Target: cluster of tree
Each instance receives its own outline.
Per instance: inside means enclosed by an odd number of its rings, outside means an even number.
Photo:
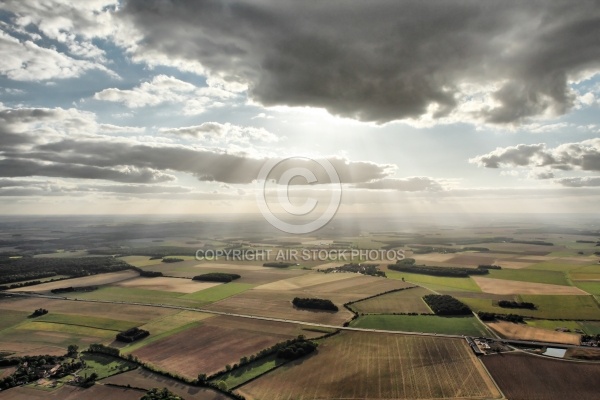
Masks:
[[[410,266],[415,265],[416,261],[414,258],[404,258],[397,261],[396,260],[396,265],[406,266]]]
[[[348,272],[351,273],[359,273],[365,275],[380,277],[387,277],[384,271],[379,270],[378,264],[367,264],[351,263],[338,267],[334,267],[325,269],[319,271],[326,273]]]
[[[501,270],[502,268],[502,267],[498,265],[478,265],[478,268],[481,269],[485,269],[490,270],[488,269]]]
[[[134,266],[129,267],[134,271],[138,272],[141,277],[151,277],[149,278],[155,277],[159,277],[163,276],[163,273],[159,271],[152,271],[144,270],[141,268]]]
[[[489,252],[490,250],[489,248],[485,247],[479,247],[471,246],[469,247],[463,247],[462,250],[465,251],[470,251],[485,252]]]
[[[500,314],[489,312],[483,312],[481,311],[477,313],[479,318],[483,321],[487,321],[502,320],[515,323],[524,323],[524,317],[519,315],[513,314]]]
[[[98,286],[90,286],[78,287],[74,287],[70,286],[72,287],[68,287],[52,289],[51,292],[54,294],[66,293],[77,292],[90,292],[98,289]]]
[[[94,372],[88,376],[84,377],[79,383],[80,387],[88,388],[94,385],[99,376],[96,372]]]
[[[116,340],[123,342],[127,342],[130,343],[144,338],[150,335],[149,331],[141,329],[137,327],[134,327],[122,332],[121,332],[116,335]]]
[[[162,258],[162,262],[167,263],[173,263],[185,261],[183,260],[185,259],[173,257],[164,257],[166,258]]]
[[[600,334],[592,335],[588,335],[586,334],[581,336],[581,341],[584,342],[600,342]]]
[[[183,400],[183,398],[171,392],[166,388],[161,389],[157,388],[153,388],[148,390],[145,395],[140,398],[140,400]]]
[[[110,257],[57,258],[43,258],[23,257],[16,259],[11,259],[3,260],[0,266],[0,284],[29,280],[41,279],[58,275],[65,275],[73,277],[77,277],[124,270],[131,267],[121,260]]]
[[[13,284],[9,285],[0,285],[0,290],[16,289],[24,287],[32,286],[37,285],[42,283],[42,281],[38,280],[35,280],[31,281]],[[55,280],[50,280],[53,281]]]
[[[292,302],[294,306],[301,308],[314,309],[321,310],[334,311],[338,312],[338,307],[330,300],[326,299],[314,298],[303,298],[295,297]]]
[[[88,352],[105,354],[117,357],[120,357],[120,352],[118,348],[103,345],[103,344],[94,343],[89,345]]]
[[[48,310],[43,308],[41,308],[34,310],[34,312],[29,316],[34,317],[38,317],[44,315],[48,313]]]
[[[241,277],[239,274],[227,273],[208,273],[195,276],[191,279],[198,281],[221,282],[228,283]]]
[[[424,300],[436,315],[467,315],[471,314],[471,309],[466,305],[460,301],[453,297],[449,295],[442,295],[430,294],[423,297]]]
[[[263,264],[264,268],[265,267],[286,268],[292,266],[296,265],[296,263],[284,262],[268,262]]]
[[[511,243],[520,244],[540,245],[547,246],[551,246],[555,245],[553,243],[539,240],[512,240]]]
[[[581,243],[592,244],[596,244],[600,243],[600,242],[597,242],[593,240],[576,240],[576,243]]]
[[[0,380],[0,390],[5,390],[13,387],[27,384],[46,376],[52,372],[50,372],[57,364],[61,367],[52,374],[53,378],[61,378],[74,372],[82,368],[82,363],[77,360],[66,361],[65,357],[61,357],[46,355],[40,355],[38,356],[28,356],[5,359],[0,359],[0,366],[17,366],[16,370],[10,375]]]
[[[162,255],[155,255],[157,256],[153,256],[148,259],[150,260],[154,260],[161,259],[166,256]]]
[[[282,358],[288,360],[294,360],[305,356],[315,351],[317,347],[317,344],[311,341],[305,340],[299,340],[295,342],[278,350],[277,353],[277,357]]]
[[[402,272],[414,273],[437,276],[454,277],[467,277],[470,275],[484,275],[489,273],[488,269],[476,268],[459,268],[447,267],[431,266],[419,265],[421,266],[402,264],[398,263],[388,265],[389,269]],[[405,261],[406,259],[399,261]]]
[[[537,308],[535,304],[530,302],[520,302],[504,300],[500,300],[498,303],[499,306],[505,308],[518,308],[535,310]]]

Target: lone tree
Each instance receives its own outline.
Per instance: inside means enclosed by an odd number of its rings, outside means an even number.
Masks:
[[[80,348],[76,345],[69,345],[67,349],[67,356],[72,358],[76,358],[78,354],[78,349]]]

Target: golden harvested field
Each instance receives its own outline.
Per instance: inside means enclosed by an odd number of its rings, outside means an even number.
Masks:
[[[600,364],[585,363],[561,360],[519,353],[501,353],[482,357],[483,362],[505,395],[509,399],[554,400],[574,399],[581,400],[598,400],[598,376],[600,376]]]
[[[210,374],[222,369],[228,364],[237,363],[242,356],[249,356],[258,352],[279,342],[295,337],[299,334],[307,333],[298,326],[291,324],[222,316],[207,319],[197,326],[169,336],[133,351],[140,359],[166,370],[174,372],[190,378],[196,378],[199,373],[205,373]]]
[[[483,292],[494,294],[507,295],[519,294],[564,295],[587,295],[587,293],[578,288],[570,286],[527,282],[481,277],[482,276],[472,276],[472,278],[479,286]]]
[[[329,283],[356,277],[356,274],[346,273],[331,273],[327,274],[323,273],[312,273],[302,276],[281,280],[255,287],[258,290],[273,290],[277,291],[296,290],[305,289],[316,285]]]
[[[134,324],[140,324],[145,323],[153,319],[172,314],[177,313],[177,310],[155,307],[150,307],[120,304],[95,303],[82,301],[60,300],[29,298],[14,297],[0,300],[0,310],[11,310],[22,311],[30,313],[37,308],[46,308],[52,313],[80,315],[113,319],[116,315],[121,320],[125,320],[130,321]]]
[[[410,312],[423,313],[432,313],[429,308],[423,300],[422,297],[433,292],[427,289],[420,287],[416,287],[379,296],[352,304],[351,308],[360,313],[371,314],[412,313]]]
[[[145,391],[129,388],[120,388],[96,384],[88,389],[68,385],[64,385],[56,390],[49,391],[28,387],[17,387],[0,393],[0,400],[10,400],[37,399],[44,400],[48,399],[65,400],[93,400],[104,399],[127,400],[138,400],[144,395]]]
[[[183,293],[192,293],[212,287],[217,286],[222,283],[214,282],[204,282],[194,281],[190,279],[179,278],[161,277],[148,278],[146,277],[140,277],[116,283],[115,286],[126,287],[139,288],[143,289],[165,291]]]
[[[68,287],[99,286],[118,282],[140,276],[137,272],[131,270],[122,271],[95,275],[52,282],[44,283],[37,285],[13,289],[8,290],[10,291],[25,292],[47,292],[53,289]]]
[[[580,335],[566,332],[561,332],[545,329],[528,326],[524,324],[518,324],[505,321],[494,322],[485,324],[503,337],[508,339],[527,340],[578,345],[580,344]]]
[[[239,392],[250,399],[300,399],[304,400],[321,399],[431,399],[454,398],[487,399],[501,397],[493,383],[464,340],[385,334],[373,334],[344,332],[322,341],[316,354],[285,365],[239,388]]]
[[[120,374],[114,375],[102,380],[100,383],[124,386],[130,385],[134,387],[150,389],[156,387],[162,388],[166,387],[172,392],[180,396],[186,400],[226,400],[230,398],[210,389],[193,386],[154,373],[144,368],[139,368]],[[120,397],[115,397],[114,400],[120,400]]]

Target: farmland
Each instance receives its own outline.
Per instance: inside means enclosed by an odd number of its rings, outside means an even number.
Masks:
[[[352,309],[359,313],[370,314],[414,313],[431,313],[431,311],[421,297],[432,293],[431,291],[420,287],[417,287],[386,294],[362,301],[351,304]]]
[[[351,323],[351,326],[361,328],[371,329],[394,330],[412,332],[422,332],[457,335],[483,336],[487,336],[488,333],[484,326],[474,317],[444,317],[432,315],[366,315],[360,317]]]
[[[38,389],[27,386],[17,387],[3,393],[0,397],[3,400],[20,400],[25,399],[38,400],[88,400],[107,399],[130,400],[139,400],[146,392],[135,389],[124,387],[115,387],[103,385],[96,385],[86,389],[68,385],[64,385],[58,389],[51,391]]]
[[[504,338],[511,339],[529,340],[536,341],[556,343],[563,343],[576,345],[580,345],[580,335],[578,334],[563,332],[533,327],[524,324],[520,324],[504,321],[487,323],[487,326]]]
[[[134,271],[129,270],[125,271],[122,271],[88,276],[63,280],[59,281],[43,283],[38,285],[9,290],[9,291],[32,292],[48,292],[54,289],[68,287],[74,287],[95,286],[108,284],[130,279],[138,276],[138,273]]]
[[[192,293],[212,287],[217,286],[218,283],[197,282],[189,279],[177,278],[162,277],[146,278],[140,277],[116,283],[116,286],[128,288],[140,288],[150,290],[184,293]]]
[[[156,387],[166,387],[172,392],[182,397],[186,400],[226,400],[229,398],[211,389],[202,388],[183,383],[174,379],[162,376],[143,368],[138,369],[109,377],[100,382],[104,384],[117,385],[123,387],[130,385],[134,387],[149,389]],[[141,394],[135,399],[139,400]],[[120,396],[114,398],[121,400]]]
[[[507,280],[476,276],[472,278],[479,286],[483,292],[494,294],[507,295],[517,294],[560,295],[576,295],[587,294],[587,293],[575,287],[569,286],[541,283],[524,282],[515,280]]]
[[[600,364],[590,364],[549,359],[525,354],[499,354],[482,357],[483,362],[507,398],[512,399],[532,399],[557,400],[570,399],[593,400],[598,398],[597,378],[600,373]]]
[[[242,356],[249,356],[277,343],[294,337],[303,332],[298,326],[288,324],[264,321],[243,320],[224,316],[220,316],[207,319],[198,325],[149,344],[133,351],[134,355],[146,362],[190,378],[195,378],[200,373],[210,374],[221,370],[228,364],[235,364]],[[208,353],[212,357],[204,357]]]
[[[531,302],[537,306],[537,310],[519,309],[518,314],[523,316],[547,319],[586,320],[600,320],[600,309],[597,303],[591,295],[583,296],[561,295],[557,296],[545,295],[523,295],[517,296],[520,301]],[[494,304],[493,299],[460,297],[459,299],[475,311],[482,311],[504,314],[511,313],[510,309],[502,308]]]
[[[389,278],[401,280],[403,278],[407,281],[432,290],[441,291],[465,291],[482,292],[479,287],[471,277],[461,278],[455,278],[435,276],[394,271],[384,268],[386,274]]]
[[[289,363],[239,388],[240,393],[256,398],[277,400],[282,399],[366,398],[379,399],[405,398],[424,399],[466,397],[471,398],[496,398],[500,396],[489,378],[463,340],[415,337],[381,334],[372,336],[366,333],[342,333],[321,341],[317,354],[302,360]]]

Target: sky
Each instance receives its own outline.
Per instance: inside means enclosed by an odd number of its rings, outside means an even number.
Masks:
[[[307,186],[298,176],[286,190],[294,205],[313,197],[322,208],[331,194],[332,183],[320,167],[325,161],[336,169],[342,192],[339,212],[396,214],[427,213],[597,213],[600,196],[600,1],[537,1],[386,1],[196,0],[2,0],[0,10],[0,214],[187,214],[258,213],[257,194],[264,189],[258,177],[263,165],[291,157],[286,168],[275,169],[267,178],[269,200],[286,169],[312,167],[317,182]]]

